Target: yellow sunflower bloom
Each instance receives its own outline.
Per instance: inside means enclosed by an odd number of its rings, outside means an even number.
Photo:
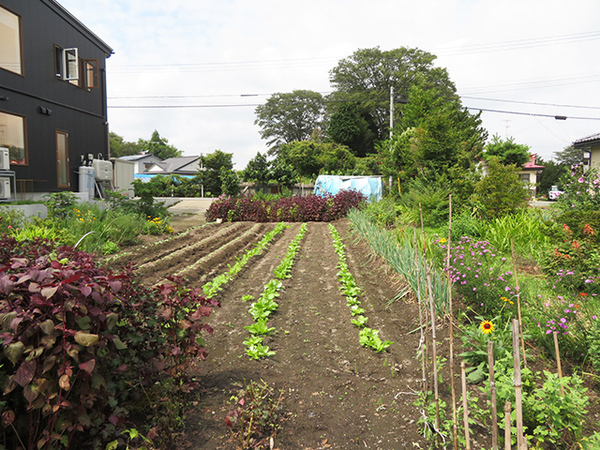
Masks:
[[[491,321],[485,320],[481,322],[480,327],[480,328],[484,334],[491,334],[493,331],[495,327],[493,323]]]

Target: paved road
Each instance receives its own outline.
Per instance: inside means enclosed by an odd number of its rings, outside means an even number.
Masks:
[[[212,198],[157,198],[156,200],[165,202],[165,204],[173,215],[184,215],[203,214],[207,210],[214,199]]]

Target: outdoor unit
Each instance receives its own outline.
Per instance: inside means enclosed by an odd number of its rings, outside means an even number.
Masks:
[[[6,177],[0,177],[0,199],[7,199],[11,198],[11,189],[10,178]]]
[[[93,166],[95,170],[95,179],[98,181],[112,181],[113,177],[113,169],[112,162],[99,159],[93,159]]]
[[[7,148],[1,147],[0,148],[0,170],[10,170],[9,151]]]

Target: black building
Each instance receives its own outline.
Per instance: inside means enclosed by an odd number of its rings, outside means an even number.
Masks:
[[[77,171],[83,157],[92,154],[96,159],[100,155],[107,157],[109,145],[106,105],[106,84],[105,61],[113,53],[110,47],[54,0],[0,0],[0,148],[8,148],[10,169],[15,172],[17,192],[52,192],[79,189]],[[3,166],[0,153],[0,169],[8,169]]]

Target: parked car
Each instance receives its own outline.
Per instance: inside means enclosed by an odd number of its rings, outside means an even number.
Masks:
[[[564,194],[564,191],[559,190],[557,185],[553,185],[549,191],[548,194],[548,198],[550,201],[554,201],[558,200],[559,197]]]

